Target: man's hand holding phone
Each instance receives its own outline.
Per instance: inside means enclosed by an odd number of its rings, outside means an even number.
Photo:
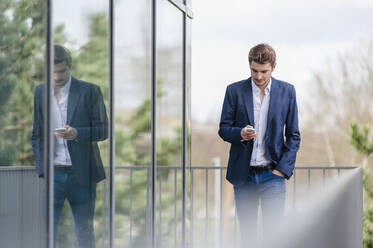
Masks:
[[[74,140],[77,136],[77,130],[74,128],[68,125],[63,126],[65,127],[60,128],[56,128],[54,133],[57,137],[68,140]]]
[[[243,141],[246,141],[254,139],[257,135],[257,134],[255,130],[252,126],[248,125],[246,126],[245,127],[241,129],[241,136]]]

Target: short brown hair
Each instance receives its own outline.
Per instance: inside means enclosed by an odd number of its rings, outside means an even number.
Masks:
[[[72,59],[70,51],[66,48],[60,45],[56,45],[58,44],[54,45],[54,64],[57,64],[65,62],[69,66],[71,66],[72,62]]]
[[[249,54],[249,63],[251,64],[252,60],[253,61],[260,64],[270,63],[273,66],[276,62],[276,55],[275,51],[272,47],[267,44],[261,43],[251,48]]]

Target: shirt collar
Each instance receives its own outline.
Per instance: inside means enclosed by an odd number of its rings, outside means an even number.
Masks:
[[[253,88],[254,93],[258,94],[260,93],[260,89],[255,83],[251,77],[252,90]],[[272,78],[271,76],[268,84],[266,88],[265,89],[265,95],[271,94],[270,93],[270,91],[272,82]]]

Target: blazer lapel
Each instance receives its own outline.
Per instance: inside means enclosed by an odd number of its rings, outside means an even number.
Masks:
[[[67,124],[70,125],[72,120],[72,118],[76,108],[79,101],[80,92],[77,81],[76,79],[72,77],[71,82],[68,99],[67,116]]]
[[[242,93],[246,109],[246,110],[248,114],[248,119],[251,126],[254,126],[254,120],[253,101],[252,87],[251,82],[252,84],[251,76],[244,85]]]
[[[274,115],[276,111],[277,104],[279,96],[278,88],[278,84],[277,80],[272,77],[272,83],[270,93],[270,99],[268,112],[267,121],[267,126],[266,130],[269,130],[270,128],[269,126]]]

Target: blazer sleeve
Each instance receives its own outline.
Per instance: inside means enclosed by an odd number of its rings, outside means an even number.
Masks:
[[[229,142],[233,144],[242,144],[241,141],[242,137],[241,136],[241,129],[243,128],[235,126],[236,113],[237,103],[237,98],[232,91],[232,89],[229,85],[226,90],[225,96],[223,104],[220,122],[219,126],[219,130],[218,132],[220,137],[225,141]]]
[[[108,119],[102,93],[99,87],[93,84],[90,88],[90,104],[87,105],[92,109],[87,111],[91,112],[90,121],[90,126],[86,127],[77,127],[77,136],[75,141],[80,142],[92,142],[102,141],[108,138]]]
[[[296,99],[296,94],[294,86],[292,86],[291,91],[291,97],[289,103],[289,111],[288,111],[285,123],[285,143],[282,149],[282,153],[281,158],[279,162],[275,168],[283,173],[284,173],[286,178],[290,178],[292,176],[295,165],[296,158],[296,154],[300,146],[300,141],[301,139],[298,124],[298,111]]]

